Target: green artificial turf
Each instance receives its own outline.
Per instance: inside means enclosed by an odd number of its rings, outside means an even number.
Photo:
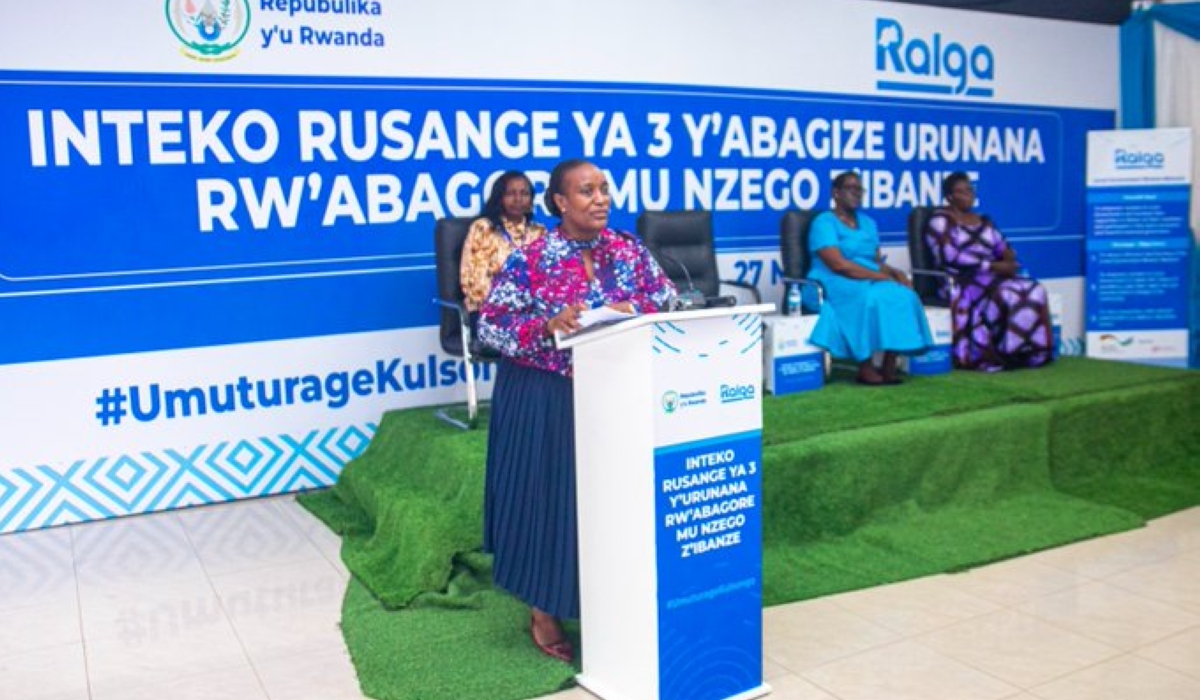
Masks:
[[[1080,396],[1048,402],[1047,407],[1052,412],[1053,436],[1050,458],[1055,465],[1053,476],[1056,489],[1087,500],[1119,506],[1148,519],[1200,503],[1200,384],[1193,382],[1183,383],[1152,383],[1120,391],[1105,392],[1093,400]]]
[[[387,607],[402,607],[424,592],[444,590],[452,574],[452,555],[479,549],[482,530],[482,500],[486,430],[461,431],[435,419],[430,409],[386,413],[368,449],[345,467],[330,495],[301,500],[344,538],[343,557],[347,565]]]
[[[763,566],[763,604],[769,606],[945,572],[958,571],[999,560],[1100,535],[1136,528],[1144,521],[1130,512],[1052,493],[1035,493],[1008,498],[988,504],[949,507],[930,511],[909,503],[884,513],[846,536],[824,538],[802,543],[764,543]]]
[[[1186,372],[1167,368],[1066,357],[1045,368],[993,374],[958,372],[937,376],[912,378],[898,391],[893,388],[867,388],[854,383],[850,372],[836,368],[830,382],[820,391],[768,398],[764,405],[764,446],[791,442],[831,432],[969,411],[1017,403],[1041,402],[1052,398],[1077,397],[1105,391],[1148,385],[1161,382],[1174,383]]]
[[[1045,369],[988,375],[962,372],[907,381],[902,387],[859,387],[838,372],[822,391],[763,399],[763,591],[765,604],[772,605],[974,566],[1103,534],[1139,527],[1147,519],[1200,503],[1199,373],[1066,357]],[[346,466],[334,488],[302,496],[301,502],[343,536],[343,558],[354,575],[343,609],[343,630],[365,694],[383,700],[515,700],[547,694],[571,684],[575,669],[541,655],[528,640],[527,608],[491,587],[488,557],[479,553],[486,429],[462,432],[435,419],[431,408],[387,413],[366,452]]]
[[[1015,405],[834,433],[764,449],[763,492],[764,541],[768,543],[799,543],[850,534],[891,508],[910,503],[926,511],[953,504],[968,506],[985,505],[1003,497],[1046,490],[1050,487],[1047,460],[1047,412],[1039,406]]]
[[[449,595],[431,594],[416,597],[403,612],[389,611],[359,581],[351,579],[344,603],[342,626],[365,695],[386,699],[433,700],[437,698],[488,698],[494,700],[514,700],[548,694],[572,685],[576,669],[535,652],[528,640],[528,607],[490,587],[489,563],[481,554],[457,559]],[[578,628],[569,630],[578,642]]]

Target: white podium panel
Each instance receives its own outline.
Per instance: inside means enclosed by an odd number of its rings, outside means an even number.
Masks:
[[[825,382],[825,354],[822,349],[808,342],[819,316],[813,315],[772,316],[763,317],[764,333],[764,385],[766,390],[775,395],[784,395],[823,388]]]
[[[582,648],[581,685],[606,700],[718,700],[751,698],[770,692],[762,681],[761,462],[762,313],[774,307],[764,306],[703,310],[641,317],[564,341],[561,346],[574,348]]]

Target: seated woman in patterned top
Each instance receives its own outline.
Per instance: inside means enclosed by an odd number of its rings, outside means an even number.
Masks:
[[[585,160],[567,160],[553,169],[545,195],[547,210],[561,219],[560,224],[541,238],[514,252],[496,277],[479,319],[479,340],[499,350],[502,356],[494,383],[488,440],[484,512],[484,550],[494,554],[493,577],[496,584],[531,606],[531,640],[545,654],[569,662],[574,652],[560,625],[560,618],[578,618],[579,604],[575,482],[575,456],[572,353],[555,348],[554,335],[579,330],[582,310],[604,306],[636,314],[656,312],[674,293],[673,286],[640,240],[607,228],[611,199],[605,174]]]
[[[460,281],[465,296],[464,305],[471,314],[478,312],[490,290],[493,277],[514,249],[522,247],[545,234],[546,228],[532,219],[533,188],[530,179],[521,171],[506,171],[494,182],[480,218],[473,222],[464,244],[460,267]]]
[[[1034,279],[1016,276],[1021,267],[1014,250],[988,217],[974,212],[975,192],[968,174],[956,171],[944,179],[941,189],[948,205],[937,210],[929,221],[923,237],[938,266],[953,276],[959,288],[959,296],[952,300],[953,326],[953,360],[956,367],[991,372],[1014,368],[1042,366],[1052,360],[1053,340],[1046,289]]]

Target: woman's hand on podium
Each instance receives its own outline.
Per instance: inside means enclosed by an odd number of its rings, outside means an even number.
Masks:
[[[579,320],[580,315],[583,310],[587,308],[584,304],[567,305],[557,314],[548,320],[545,327],[547,335],[553,337],[556,333],[566,335],[578,331],[583,327]]]

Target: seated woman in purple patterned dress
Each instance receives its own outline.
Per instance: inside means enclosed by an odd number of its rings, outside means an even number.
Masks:
[[[484,504],[484,550],[493,553],[493,581],[531,607],[531,640],[544,654],[569,662],[574,651],[562,630],[559,619],[578,617],[579,605],[576,511],[572,353],[555,349],[554,334],[579,330],[581,310],[605,306],[631,313],[654,313],[675,293],[672,285],[640,240],[607,228],[611,200],[607,179],[595,165],[583,160],[568,160],[554,167],[545,194],[546,208],[561,221],[555,229],[511,254],[494,279],[479,320],[479,339],[502,353],[493,389],[489,427]]]
[[[1041,366],[1053,360],[1053,340],[1046,289],[1034,279],[1017,276],[1020,266],[1014,250],[988,217],[974,212],[975,191],[967,173],[955,172],[944,179],[941,189],[948,205],[934,212],[923,236],[939,267],[953,276],[959,288],[959,297],[952,300],[953,326],[953,359],[956,367],[992,372],[1006,369]]]

